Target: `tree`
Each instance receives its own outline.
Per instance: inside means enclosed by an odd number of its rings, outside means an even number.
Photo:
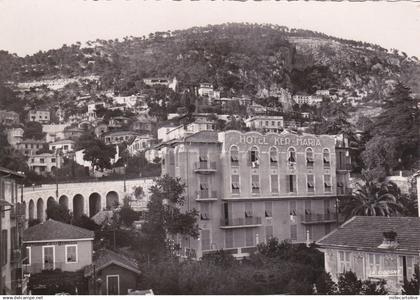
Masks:
[[[42,132],[42,124],[38,122],[36,122],[30,121],[25,124],[23,138],[26,139],[30,139],[41,140],[44,138],[45,134],[46,133]]]
[[[363,185],[356,183],[357,188],[351,197],[342,204],[342,211],[347,218],[357,215],[370,216],[391,216],[403,212],[402,204],[397,201],[398,197],[395,190],[391,189],[388,183],[380,183],[367,180]]]
[[[399,154],[391,157],[387,161],[383,161],[385,170],[389,166],[394,166],[398,165],[398,159],[401,158],[401,163],[403,167],[410,168],[419,157],[419,148],[420,137],[418,131],[420,124],[419,111],[417,107],[416,100],[410,96],[411,92],[409,88],[400,83],[398,83],[385,102],[382,113],[374,120],[374,125],[370,135],[374,136],[377,135],[389,138],[393,141],[394,152]]]
[[[362,281],[357,278],[356,274],[351,271],[347,271],[342,274],[340,274],[339,279],[337,285],[338,289],[337,294],[340,295],[387,295],[388,293],[385,287],[386,283],[383,279],[378,282],[373,282],[369,280]]]
[[[392,136],[388,136],[376,135],[370,140],[366,143],[365,149],[361,154],[363,162],[365,166],[368,170],[371,175],[372,179],[383,180],[387,175],[391,175],[392,170],[399,165],[398,156],[400,156],[400,152],[398,152],[398,148],[399,138]]]
[[[157,179],[155,184],[150,188],[151,198],[147,206],[147,211],[144,223],[141,230],[145,238],[145,247],[143,251],[149,256],[153,256],[166,255],[167,234],[177,235],[175,234],[187,235],[197,239],[199,229],[196,220],[198,213],[195,209],[189,211],[181,212],[180,208],[184,203],[184,194],[185,185],[180,178],[174,178],[166,175]]]
[[[26,160],[25,156],[20,152],[15,150],[9,143],[7,139],[6,130],[3,126],[0,125],[0,165],[11,170],[18,171],[27,172],[29,169]]]
[[[47,217],[47,219],[52,219],[61,222],[69,224],[72,220],[72,216],[69,209],[63,205],[58,203],[54,201],[51,205],[49,205],[46,211]]]
[[[419,295],[420,293],[419,279],[420,277],[419,268],[419,264],[415,265],[415,272],[412,279],[410,281],[406,280],[404,282],[402,293],[405,295]]]
[[[111,159],[116,155],[116,150],[114,145],[109,145],[105,144],[102,140],[97,139],[92,133],[86,133],[81,136],[75,145],[75,149],[78,150],[84,149],[84,160],[92,162],[92,167],[96,167],[102,170],[106,168],[107,169],[111,168]]]

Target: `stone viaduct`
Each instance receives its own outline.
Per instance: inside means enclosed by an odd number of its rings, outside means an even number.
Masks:
[[[125,196],[133,193],[135,187],[139,186],[143,187],[144,195],[141,200],[145,205],[149,200],[150,196],[149,189],[153,184],[154,178],[143,178],[139,179],[116,180],[110,181],[95,181],[71,183],[67,183],[49,184],[31,187],[26,187],[18,191],[18,199],[22,199],[27,220],[32,220],[37,219],[43,222],[46,218],[46,212],[47,207],[55,202],[65,205],[75,216],[80,216],[84,214],[90,217],[94,216],[99,211],[113,208],[122,203]]]

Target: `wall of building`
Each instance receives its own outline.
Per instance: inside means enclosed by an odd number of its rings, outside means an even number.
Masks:
[[[131,271],[113,264],[100,271],[100,272],[97,276],[102,279],[100,286],[98,287],[101,295],[107,295],[107,275],[119,275],[119,281],[120,295],[128,295],[128,289],[137,289],[137,274]]]
[[[387,283],[387,288],[392,292],[400,294],[404,278],[403,257],[405,256],[407,269],[406,270],[407,279],[410,280],[413,278],[414,270],[414,265],[419,263],[419,258],[417,255],[391,252],[380,252],[380,250],[374,252],[356,251],[350,250],[346,251],[337,249],[329,249],[324,250],[325,262],[325,271],[331,274],[333,280],[338,281],[339,275],[345,270],[350,270],[356,273],[357,277],[362,280],[372,279],[370,280],[385,279]]]
[[[31,260],[29,265],[23,265],[24,273],[28,273],[33,274],[41,272],[43,269],[43,256],[42,252],[43,250],[43,246],[54,246],[55,256],[55,269],[60,269],[63,271],[67,271],[72,272],[77,271],[92,263],[92,259],[93,241],[92,240],[88,241],[70,241],[56,242],[34,243],[24,243],[24,247],[30,247]],[[65,245],[73,245],[77,243],[77,263],[67,263],[65,255],[66,254],[65,249]]]

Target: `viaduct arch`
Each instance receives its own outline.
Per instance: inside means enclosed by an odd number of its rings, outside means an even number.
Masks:
[[[132,194],[135,186],[141,186],[145,192],[142,201],[148,202],[150,197],[149,188],[153,185],[155,177],[138,179],[106,181],[95,181],[72,183],[66,183],[50,184],[32,187],[27,187],[23,189],[23,194],[20,196],[21,190],[18,191],[19,195],[26,204],[25,207],[26,219],[31,220],[37,219],[43,222],[46,218],[46,209],[54,204],[61,204],[68,208],[74,215],[79,216],[84,215],[91,217],[101,210],[109,210],[123,204],[123,200],[126,195]]]

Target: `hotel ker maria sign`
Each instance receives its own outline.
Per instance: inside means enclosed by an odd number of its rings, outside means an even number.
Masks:
[[[226,133],[226,140],[227,144],[245,145],[252,146],[250,145],[262,146],[266,145],[277,146],[283,146],[288,147],[292,146],[298,148],[304,148],[308,147],[319,148],[334,148],[335,142],[334,137],[328,136],[303,135],[285,134],[277,134],[271,133],[263,135],[259,133],[253,132],[242,134],[244,133],[233,131]]]

